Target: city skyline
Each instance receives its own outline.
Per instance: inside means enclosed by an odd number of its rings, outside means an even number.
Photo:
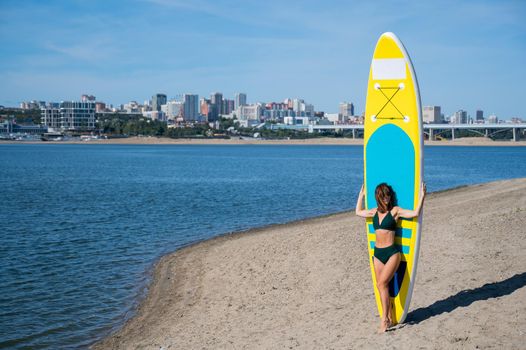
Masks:
[[[235,111],[239,105],[237,101],[241,95],[242,104],[251,106],[259,104],[263,107],[270,105],[287,103],[290,101],[300,101],[305,104],[305,100],[300,98],[285,98],[281,100],[265,101],[255,101],[247,102],[247,93],[234,93],[234,100],[229,99],[220,92],[214,92],[209,94],[209,99],[198,94],[185,93],[181,94],[169,95],[162,93],[156,93],[149,99],[144,100],[144,104],[136,100],[130,100],[125,103],[120,103],[116,105],[97,99],[95,95],[83,94],[80,99],[75,99],[69,100],[61,99],[53,101],[37,100],[31,100],[21,101],[19,106],[10,106],[16,108],[28,109],[35,108],[39,109],[44,105],[52,105],[61,102],[78,102],[87,99],[101,104],[107,108],[106,112],[120,112],[133,113],[127,109],[132,105],[137,107],[148,106],[150,110],[161,111],[161,107],[170,108],[169,104],[179,104],[183,106],[188,102],[187,97],[196,96],[192,100],[192,104],[205,101],[211,102],[215,96],[220,96],[223,102],[231,102],[232,106],[226,113],[223,109],[222,113],[217,112],[218,115],[227,115]],[[438,105],[422,105],[422,118],[425,123],[449,122],[450,118],[456,119],[459,113],[462,113],[462,124],[472,121],[476,122],[480,120],[483,121],[489,118],[511,122],[522,119],[521,117],[501,118],[494,113],[489,113],[478,107],[473,114],[461,107],[450,114],[446,114],[442,113],[442,106]],[[363,112],[359,113],[354,113],[354,103],[345,101],[339,103],[339,107],[338,111],[334,113],[313,109],[313,112],[322,112],[326,115],[335,115],[335,114],[358,117],[363,117]],[[195,114],[200,110],[200,106],[192,107],[193,112],[189,113],[194,117],[190,119],[195,120]],[[162,95],[163,101],[158,107],[155,99]],[[189,114],[188,110],[184,114]],[[460,123],[456,121],[452,123]]]
[[[363,2],[344,3],[292,2],[286,4],[270,1],[263,3],[245,2],[240,6],[228,1],[214,2],[202,1],[189,3],[173,0],[143,0],[107,4],[101,1],[82,2],[49,1],[45,4],[35,1],[3,1],[0,7],[5,18],[0,24],[0,78],[4,82],[0,88],[0,105],[15,106],[26,100],[74,100],[84,92],[94,93],[100,100],[117,105],[133,100],[141,101],[159,91],[172,96],[188,91],[205,97],[215,90],[230,98],[238,91],[246,92],[251,101],[280,101],[287,97],[305,99],[326,113],[337,113],[339,102],[354,102],[357,115],[363,112],[370,61],[377,38],[384,31],[395,31],[407,47],[415,66],[420,85],[423,105],[440,105],[445,116],[463,108],[473,116],[478,108],[484,110],[486,115],[495,114],[500,118],[524,117],[520,91],[514,84],[526,77],[526,71],[522,65],[526,44],[526,29],[522,19],[526,13],[526,4],[516,1],[475,1],[468,3],[445,2],[434,4],[428,2],[415,4],[385,2],[380,6]],[[397,6],[409,7],[401,14]]]

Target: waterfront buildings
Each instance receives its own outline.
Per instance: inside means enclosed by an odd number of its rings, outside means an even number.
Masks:
[[[424,123],[428,123],[435,124],[442,123],[441,108],[440,106],[424,106],[423,109],[423,121]]]
[[[29,134],[37,135],[42,134],[48,132],[48,127],[41,125],[19,125],[14,122],[14,120],[4,120],[0,125],[0,134],[22,133]]]
[[[159,93],[153,96],[152,97],[152,110],[155,111],[161,111],[161,107],[162,105],[167,103],[167,96],[164,94]]]
[[[45,126],[54,129],[61,129],[61,117],[59,103],[50,103],[41,108],[41,123]]]
[[[309,118],[307,117],[289,117],[291,116],[283,118],[283,123],[287,125],[308,125],[309,123]]]
[[[50,103],[41,109],[42,121],[43,125],[53,129],[75,131],[90,131],[95,129],[95,102],[93,101],[80,102],[70,101],[63,101],[58,104],[56,103]]]
[[[355,105],[351,102],[340,102],[338,113],[316,112],[314,106],[299,98],[292,99],[288,98],[281,102],[264,102],[248,105],[246,101],[248,96],[244,93],[236,93],[233,100],[223,98],[223,93],[219,92],[210,93],[210,99],[205,98],[199,99],[198,94],[188,94],[178,95],[168,103],[165,94],[159,93],[152,96],[152,100],[146,100],[142,105],[135,101],[131,101],[116,108],[111,105],[96,101],[95,96],[86,94],[82,95],[80,102],[66,102],[46,104],[42,101],[21,102],[21,107],[32,109],[39,105],[42,117],[42,124],[58,130],[90,130],[95,128],[95,119],[92,111],[94,103],[96,113],[120,113],[139,114],[152,119],[182,122],[217,122],[221,117],[230,118],[236,117],[239,121],[284,123],[287,117],[287,123],[298,124],[304,124],[307,120],[309,125],[313,125],[330,123],[335,125],[346,124],[363,124],[363,116],[355,116]],[[445,120],[440,106],[424,106],[422,115],[424,123],[440,124],[444,123],[459,124],[482,123],[498,123],[499,119],[495,116],[484,119],[484,112],[480,109],[476,110],[472,119],[465,110],[460,109]],[[521,120],[517,116],[514,120]],[[89,105],[79,105],[81,103]]]
[[[60,106],[61,120],[61,129],[70,130],[78,130],[80,131],[95,130],[95,101],[83,102],[65,101],[67,102],[61,102]]]

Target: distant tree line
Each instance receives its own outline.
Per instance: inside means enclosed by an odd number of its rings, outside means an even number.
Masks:
[[[97,119],[96,126],[100,133],[116,136],[150,136],[178,138],[197,137],[203,137],[207,136],[207,132],[211,128],[206,124],[198,124],[193,127],[184,126],[180,127],[168,128],[167,123],[162,121],[149,119],[139,114],[97,114]]]
[[[323,137],[348,138],[352,137],[352,132],[348,130],[329,130],[311,133],[303,130],[279,129],[262,128],[258,129],[240,127],[237,119],[221,118],[218,122],[218,129],[212,129],[207,123],[197,124],[192,127],[188,126],[182,126],[168,129],[167,123],[147,118],[140,114],[108,113],[96,113],[96,128],[103,134],[118,136],[128,135],[133,136],[143,135],[150,136],[178,138],[201,137],[213,137],[218,134],[223,135],[228,135],[227,129],[234,127],[238,135],[251,137],[257,132],[262,138],[277,139],[301,139]],[[0,111],[0,121],[13,117],[18,125],[41,124],[41,109],[24,110],[16,108],[5,108]],[[454,138],[471,137],[481,137],[480,133],[464,129],[456,129]],[[504,130],[490,136],[493,140],[512,139],[512,130]],[[440,137],[451,139],[451,130],[446,130],[440,133]]]

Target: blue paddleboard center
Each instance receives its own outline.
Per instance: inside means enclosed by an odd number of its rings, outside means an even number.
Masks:
[[[408,135],[400,128],[392,124],[387,124],[377,129],[369,139],[366,148],[367,203],[369,208],[373,208],[377,206],[374,191],[377,185],[384,182],[391,186],[395,192],[397,197],[397,205],[403,208],[412,210],[414,205],[415,158],[414,146]]]

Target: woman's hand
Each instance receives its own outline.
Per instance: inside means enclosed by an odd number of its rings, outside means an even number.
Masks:
[[[425,183],[423,181],[421,184],[421,191],[422,197],[425,197],[427,193],[427,187]]]
[[[364,189],[364,185],[362,184],[359,195],[358,195],[355,212],[357,216],[363,217],[365,218],[374,216],[374,214],[375,210],[365,210],[363,209]]]

